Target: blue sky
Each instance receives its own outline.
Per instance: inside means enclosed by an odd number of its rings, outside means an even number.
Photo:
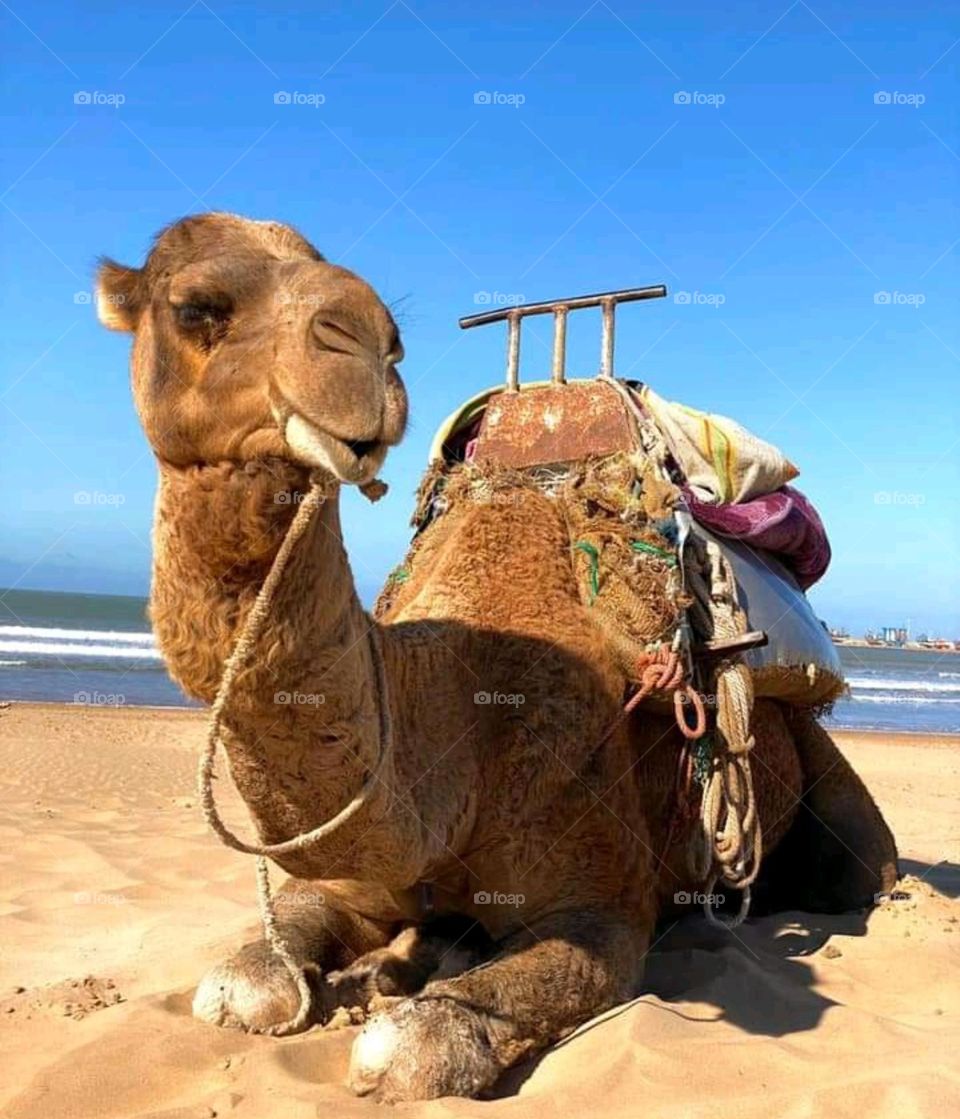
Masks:
[[[502,376],[501,328],[461,333],[455,319],[480,308],[481,293],[532,300],[656,282],[668,283],[671,297],[620,311],[617,371],[647,380],[664,396],[728,414],[777,444],[802,468],[799,484],[819,506],[831,535],[835,563],[812,597],[822,617],[854,628],[903,622],[960,637],[957,356],[958,141],[955,20],[935,5],[739,3],[732,6],[562,2],[540,6],[420,2],[328,4],[27,4],[3,4],[2,300],[5,344],[0,371],[0,468],[8,512],[0,553],[0,584],[137,593],[147,588],[154,466],[132,410],[127,381],[127,339],[101,330],[88,300],[96,256],[139,263],[154,231],[186,212],[217,208],[295,223],[330,258],[355,269],[400,309],[413,414],[410,436],[387,463],[391,495],[375,509],[348,496],[347,535],[360,589],[368,599],[407,545],[412,497],[434,428],[458,402]],[[584,313],[571,322],[570,373],[595,372],[597,324]],[[524,375],[543,374],[549,360],[548,330],[525,329]]]

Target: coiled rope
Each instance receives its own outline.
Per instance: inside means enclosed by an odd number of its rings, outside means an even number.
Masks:
[[[367,803],[375,785],[380,779],[392,749],[392,724],[379,626],[371,620],[367,634],[374,671],[379,717],[378,756],[369,776],[353,800],[328,821],[311,830],[279,843],[261,844],[244,841],[227,827],[217,809],[212,784],[223,716],[238,674],[248,661],[259,639],[291,555],[318,511],[329,497],[324,481],[314,480],[308,493],[300,504],[226,662],[211,712],[205,746],[198,766],[198,789],[205,821],[225,845],[240,852],[257,856],[257,877],[259,910],[267,942],[286,967],[298,990],[300,1003],[297,1013],[288,1021],[261,1028],[251,1028],[251,1032],[281,1037],[302,1030],[308,1023],[312,1008],[312,992],[306,973],[316,968],[300,965],[279,929],[270,883],[268,858],[300,851],[325,839],[344,824]]]
[[[718,749],[711,757],[703,791],[699,828],[694,834],[689,851],[690,868],[698,881],[704,881],[704,911],[710,921],[733,929],[743,922],[749,911],[751,900],[750,888],[759,871],[762,854],[762,834],[755,796],[749,754],[755,742],[749,728],[754,699],[752,676],[747,664],[728,661],[721,665],[716,675]],[[709,589],[700,571],[689,571],[690,586],[700,607],[709,613],[714,638],[735,637],[745,631],[745,621],[737,608],[736,589],[733,574],[717,543],[708,540],[706,550],[710,573]],[[731,919],[718,917],[711,902],[715,885],[720,881],[742,892],[741,910]]]
[[[752,676],[746,664],[726,662],[716,674],[717,723],[719,747],[710,760],[702,797],[700,828],[694,833],[688,860],[698,881],[705,881],[703,908],[708,921],[729,928],[736,928],[748,916],[751,900],[750,888],[759,871],[762,854],[762,834],[756,806],[749,754],[755,742],[749,731],[754,698]],[[735,578],[718,545],[708,540],[707,553],[712,580],[707,588],[701,573],[683,564],[685,540],[691,526],[688,513],[681,521],[682,528],[680,550],[683,573],[694,596],[689,612],[697,628],[718,638],[738,636],[746,630],[745,620],[738,609]],[[637,425],[638,437],[646,453],[657,462],[662,477],[671,480],[666,465],[667,445],[659,428],[647,416],[628,385],[614,378],[609,383],[620,395]],[[719,879],[743,892],[740,910],[733,919],[718,918],[711,901],[712,891]]]

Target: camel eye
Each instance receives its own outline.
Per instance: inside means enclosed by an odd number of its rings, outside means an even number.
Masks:
[[[213,327],[224,322],[229,316],[229,307],[224,305],[219,301],[193,301],[174,306],[174,312],[178,325],[188,330],[194,330],[207,327]]]
[[[225,297],[204,298],[191,298],[184,302],[172,305],[173,314],[178,327],[203,349],[210,350],[224,338],[228,329],[232,308],[230,301]]]
[[[180,326],[189,329],[195,328],[203,324],[206,316],[203,308],[197,304],[186,304],[175,308],[175,315]]]

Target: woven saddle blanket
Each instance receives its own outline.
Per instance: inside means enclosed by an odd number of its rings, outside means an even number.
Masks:
[[[756,694],[817,708],[829,705],[843,691],[842,671],[835,648],[803,592],[826,571],[831,555],[826,533],[813,505],[791,484],[799,471],[780,451],[732,420],[664,400],[644,384],[601,379],[563,383],[527,382],[517,392],[489,389],[467,401],[443,423],[432,444],[429,467],[420,487],[414,521],[416,532],[408,557],[388,583],[376,610],[380,616],[392,611],[404,597],[402,585],[416,566],[424,537],[457,502],[491,500],[493,494],[528,485],[562,503],[571,534],[571,553],[582,598],[608,632],[628,675],[639,650],[650,650],[670,641],[690,603],[684,567],[701,559],[712,544],[720,548],[735,578],[738,601],[750,629],[766,631],[769,644],[742,654],[753,673]]]

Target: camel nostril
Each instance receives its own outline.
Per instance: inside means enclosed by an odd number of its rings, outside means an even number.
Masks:
[[[344,440],[344,444],[360,459],[375,449],[378,445],[378,440]]]

